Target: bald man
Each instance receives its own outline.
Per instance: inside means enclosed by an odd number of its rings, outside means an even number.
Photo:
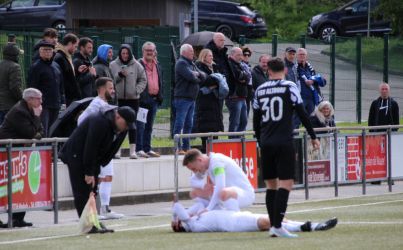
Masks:
[[[380,95],[377,99],[373,101],[370,108],[368,122],[368,126],[396,125],[399,125],[399,108],[398,104],[394,99],[390,97],[390,88],[389,84],[385,83],[381,83],[379,86],[379,91]],[[386,129],[379,129],[377,130],[371,130],[371,132],[386,131]],[[397,129],[393,129],[393,131],[397,131]]]
[[[218,32],[213,35],[213,39],[204,47],[210,49],[213,53],[213,59],[216,65],[219,72],[227,77],[228,77],[229,67],[228,62],[228,58],[227,54],[228,50],[225,46],[225,38],[224,34]]]

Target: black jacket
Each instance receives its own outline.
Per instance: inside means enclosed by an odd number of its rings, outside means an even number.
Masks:
[[[228,49],[225,47],[221,49],[218,49],[213,40],[212,40],[204,47],[211,50],[213,54],[213,59],[217,66],[218,72],[222,74],[228,78],[229,72],[230,72],[228,60],[227,51]]]
[[[92,63],[90,59],[83,56],[80,52],[76,52],[74,55],[73,59],[74,69],[76,76],[76,80],[80,89],[81,94],[81,98],[91,97],[96,96],[97,90],[96,92],[95,80],[95,76],[90,73],[89,70],[85,71],[86,72],[79,73],[78,69],[81,65],[85,65],[88,67],[92,67]]]
[[[258,65],[257,65],[253,68],[252,73],[252,84],[254,92],[261,84],[262,84],[268,81],[269,79],[268,74],[263,72],[263,69]]]
[[[25,100],[21,100],[11,108],[12,109],[8,112],[2,125],[0,128],[0,139],[41,139],[43,135],[43,129],[40,117],[34,115],[33,111],[29,109],[27,104]]]
[[[248,91],[247,86],[250,79],[247,72],[244,71],[239,63],[230,58],[229,57],[229,62],[230,70],[229,75],[227,79],[227,81],[229,88],[229,93],[228,97],[231,99],[232,98],[246,98],[248,94]]]
[[[54,60],[59,66],[63,76],[64,84],[64,89],[66,101],[67,106],[68,105],[72,102],[76,100],[80,100],[81,99],[81,95],[79,87],[77,83],[73,67],[72,66],[68,60],[64,52],[59,50],[56,54],[54,58]]]
[[[373,101],[370,107],[368,122],[368,126],[372,126],[393,125],[399,125],[400,122],[399,117],[399,107],[396,101],[391,98],[385,99],[385,100],[380,97],[379,98]],[[385,130],[375,130],[378,131],[387,131]],[[398,129],[394,129],[395,132]]]
[[[311,122],[313,128],[321,128],[330,127],[334,127],[336,126],[333,118],[328,121],[328,123],[320,121],[320,120],[317,116],[313,114],[309,118]],[[321,131],[323,132],[316,132],[316,134],[327,133],[326,131]]]
[[[224,131],[223,118],[222,106],[221,102],[217,96],[212,92],[204,95],[200,89],[196,102],[196,107],[195,111],[196,115],[196,119],[194,123],[197,132],[213,132]],[[213,71],[206,65],[202,63],[198,62],[196,64],[199,69],[208,75],[206,80],[200,83],[200,88],[207,87],[215,86],[219,87],[217,80],[213,77],[209,76],[213,73],[218,72],[216,65],[213,66]]]
[[[57,63],[50,61],[46,61],[39,59],[32,65],[29,71],[27,86],[38,89],[42,92],[42,97],[43,101],[42,106],[46,108],[59,109],[61,104],[65,103],[64,91],[63,86],[63,79],[62,74],[59,67]]]
[[[158,74],[158,78],[159,82],[158,83],[159,87],[159,91],[157,96],[150,96],[149,92],[148,91],[148,82],[145,89],[141,94],[140,97],[140,106],[147,108],[146,101],[149,98],[156,98],[157,102],[158,100],[159,105],[161,105],[163,101],[163,89],[164,85],[163,72],[161,65],[157,62],[156,66]],[[139,62],[144,68],[146,71],[146,67],[144,62],[143,59],[140,59]]]
[[[115,109],[98,113],[88,117],[77,127],[59,152],[60,159],[70,168],[81,169],[85,175],[92,176],[98,176],[100,170],[99,166],[104,166],[110,162],[120,147],[126,135],[126,132],[116,134],[115,117]]]

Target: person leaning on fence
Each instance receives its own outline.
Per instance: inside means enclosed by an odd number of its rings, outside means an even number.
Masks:
[[[39,46],[40,59],[35,62],[30,68],[28,76],[27,86],[39,89],[43,95],[43,111],[41,115],[42,124],[44,128],[45,136],[48,136],[49,129],[58,116],[62,105],[65,104],[63,84],[63,77],[59,65],[53,60],[54,45],[43,41]]]
[[[97,91],[95,83],[96,71],[92,64],[90,57],[93,52],[93,42],[90,38],[86,37],[82,37],[79,41],[78,46],[78,51],[75,52],[73,58],[73,62],[76,80],[79,86],[82,98],[91,97],[95,96]]]
[[[50,43],[56,46],[58,42],[58,32],[56,29],[52,28],[46,28],[43,33],[42,40],[38,41],[39,42],[35,44],[33,48],[32,63],[33,63],[39,59],[39,44],[43,43],[44,42]]]
[[[180,57],[176,63],[175,68],[175,81],[174,98],[175,118],[173,134],[187,134],[191,133],[193,125],[193,118],[195,106],[195,101],[199,91],[199,84],[206,80],[206,74],[198,69],[193,61],[194,57],[194,51],[192,46],[188,44],[183,44],[180,49]],[[190,143],[189,138],[184,138],[179,144],[178,153],[182,155],[188,150],[190,149]]]
[[[74,199],[74,203],[79,217],[80,217],[91,193],[97,193],[98,177],[100,173],[100,166],[105,166],[110,162],[120,147],[126,136],[127,130],[135,127],[136,115],[131,108],[126,106],[117,108],[113,107],[102,112],[89,116],[77,127],[59,152],[59,157],[68,167],[69,173]],[[103,232],[97,230],[94,226],[92,233]]]
[[[22,97],[22,74],[21,67],[18,62],[18,59],[20,52],[18,48],[15,44],[9,43],[3,49],[3,59],[0,63],[0,126],[3,122],[4,118],[7,113]]]
[[[375,100],[371,103],[368,120],[368,126],[396,125],[400,125],[399,112],[399,108],[398,104],[394,99],[390,97],[390,85],[386,83],[381,83],[379,86],[379,90],[380,96]],[[371,132],[388,131],[385,129],[378,129],[376,130],[371,130]],[[391,131],[396,131],[399,129],[394,129]]]
[[[76,80],[72,56],[76,50],[78,45],[78,38],[76,35],[69,33],[71,34],[66,34],[60,44],[57,44],[55,47],[56,54],[53,60],[59,65],[62,74],[63,80],[64,90],[66,101],[66,105],[69,106],[73,101],[80,100],[81,96],[80,89]]]
[[[139,109],[139,103],[140,95],[145,89],[147,85],[147,77],[143,67],[134,57],[130,45],[122,44],[119,51],[118,57],[110,63],[110,68],[114,78],[119,106],[129,106],[137,113]],[[136,152],[136,137],[137,133],[136,130],[129,130],[130,158],[135,159],[139,158]]]
[[[22,98],[18,103],[13,106],[7,114],[3,123],[0,128],[0,139],[41,139],[44,135],[44,133],[40,117],[42,110],[42,94],[39,90],[32,88],[28,88],[23,91]],[[13,227],[21,227],[32,226],[32,223],[24,221],[25,212],[20,212],[16,213],[13,213]],[[0,220],[0,227],[7,227],[7,224],[2,224]],[[14,147],[18,147],[20,145],[14,145]]]
[[[250,80],[251,75],[241,64],[243,55],[241,49],[237,47],[233,47],[230,51],[229,59],[230,71],[227,81],[229,88],[229,92],[228,96],[226,100],[226,105],[229,111],[229,132],[236,132],[245,131],[247,124],[248,119],[247,116],[247,109],[246,100],[248,93],[247,86]]]
[[[145,90],[141,94],[139,106],[148,110],[147,114],[146,123],[137,121],[137,153],[139,156],[148,157],[159,157],[161,155],[151,149],[151,140],[154,122],[158,108],[158,107],[162,105],[163,99],[163,90],[164,86],[163,71],[162,67],[158,61],[156,55],[156,45],[150,41],[143,44],[142,49],[143,58],[139,60],[140,64],[144,67],[147,78],[147,84]]]
[[[334,114],[334,109],[331,103],[327,101],[322,101],[315,109],[313,113],[311,114],[310,119],[313,128],[318,128],[335,127]],[[320,132],[315,132],[318,134],[323,133],[327,133],[327,131],[324,131]]]
[[[194,125],[199,133],[214,132],[224,131],[222,101],[226,96],[220,97],[219,93],[223,91],[224,86],[221,86],[220,81],[225,81],[223,84],[227,85],[223,75],[219,73],[216,65],[213,60],[213,55],[210,49],[203,49],[200,53],[196,63],[197,67],[207,75],[206,80],[200,83],[200,89],[197,98],[195,112],[196,113]],[[202,137],[202,152],[206,153],[206,142],[207,138]]]

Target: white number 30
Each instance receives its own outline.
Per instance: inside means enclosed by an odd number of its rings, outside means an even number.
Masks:
[[[276,96],[271,99],[271,101],[268,97],[260,99],[260,101],[262,104],[262,111],[266,112],[262,115],[263,121],[263,122],[267,122],[271,119],[273,121],[278,121],[282,119],[283,115],[283,101],[281,97]],[[274,110],[276,105],[278,110]],[[276,101],[279,104],[275,105]]]

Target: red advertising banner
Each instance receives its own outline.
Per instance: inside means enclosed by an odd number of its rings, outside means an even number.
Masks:
[[[366,147],[365,151],[366,153],[365,157],[366,161],[366,179],[387,178],[387,163],[386,144],[387,142],[386,135],[370,135],[366,137]],[[346,180],[362,180],[362,143],[361,136],[355,136],[353,137],[347,137],[347,163]]]
[[[242,143],[240,142],[213,141],[212,152],[217,153],[221,153],[230,157],[242,168]],[[257,189],[257,149],[257,145],[256,141],[246,141],[246,163],[245,161],[246,169],[246,174],[252,186]],[[209,149],[209,145],[206,147]]]
[[[308,165],[308,182],[311,183],[318,183],[329,182],[331,181],[330,160],[326,160],[322,161],[312,161],[307,163]]]
[[[12,197],[13,209],[38,208],[52,205],[52,151],[49,149],[36,151],[28,150],[16,151],[12,152],[12,168],[13,172],[12,181]],[[0,152],[0,211],[7,209],[8,205],[7,191],[8,175],[8,165],[7,152]]]

